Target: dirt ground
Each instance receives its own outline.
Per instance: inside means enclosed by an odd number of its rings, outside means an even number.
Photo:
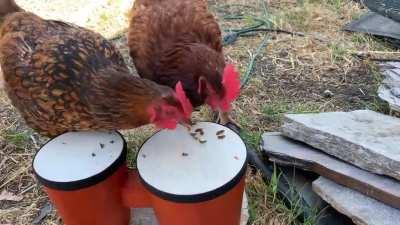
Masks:
[[[395,50],[382,40],[378,40],[366,35],[350,33],[342,31],[343,26],[366,11],[358,2],[349,0],[219,0],[210,2],[210,8],[217,18],[225,35],[230,29],[250,26],[259,20],[266,21],[271,28],[297,32],[296,36],[278,32],[259,33],[249,37],[241,37],[233,44],[225,47],[226,59],[234,63],[244,75],[250,60],[255,54],[257,48],[262,41],[266,39],[266,47],[261,49],[248,83],[243,89],[239,98],[234,104],[234,115],[244,128],[242,135],[249,144],[257,148],[260,136],[263,132],[279,130],[283,113],[299,113],[362,109],[367,108],[385,113],[388,113],[388,106],[377,98],[376,91],[381,78],[375,63],[354,57],[354,53],[361,52],[376,53]],[[31,167],[32,158],[36,151],[45,140],[26,127],[24,123],[9,102],[4,93],[0,92],[0,193],[4,190],[17,196],[16,201],[0,201],[0,225],[31,225],[41,209],[49,200],[35,179]],[[131,4],[130,0],[73,1],[49,0],[44,1],[24,0],[16,0],[21,6],[46,18],[60,19],[93,29],[112,39],[129,61],[124,35],[127,25],[126,14]],[[250,202],[250,225],[278,225],[297,224],[298,208],[284,205],[280,200],[275,198],[276,188],[275,183],[264,183],[259,174],[249,173],[247,181],[247,192]],[[139,145],[154,131],[149,126],[125,132],[131,153],[127,164],[134,166],[133,157]],[[62,224],[54,210],[38,224],[53,225]],[[212,119],[209,110],[204,107],[195,115],[198,119],[207,120]],[[306,218],[302,224],[315,224],[315,218]],[[238,20],[228,19],[230,15],[240,15],[242,19]]]

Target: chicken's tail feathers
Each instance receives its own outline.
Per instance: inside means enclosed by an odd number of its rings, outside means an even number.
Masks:
[[[12,13],[17,12],[23,11],[23,9],[18,6],[15,1],[16,0],[0,0],[0,19],[1,19],[7,15]]]

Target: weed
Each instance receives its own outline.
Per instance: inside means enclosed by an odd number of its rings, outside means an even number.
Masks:
[[[260,141],[261,136],[261,132],[252,131],[246,130],[242,130],[240,135],[243,139],[245,143],[254,149],[258,149],[258,148]]]
[[[9,144],[13,145],[17,148],[22,149],[26,147],[29,142],[30,138],[30,133],[27,131],[22,131],[22,132],[11,130],[5,130],[1,132],[0,135],[5,142]]]
[[[344,47],[342,44],[338,43],[334,43],[329,46],[331,50],[331,58],[333,62],[338,63],[339,63],[344,60],[346,56],[348,53],[348,48]]]

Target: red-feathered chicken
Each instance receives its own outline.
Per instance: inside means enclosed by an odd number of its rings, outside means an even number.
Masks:
[[[228,115],[230,104],[239,95],[240,85],[238,74],[232,65],[226,65],[222,49],[221,32],[215,19],[208,11],[207,0],[136,0],[132,9],[128,40],[131,56],[140,76],[171,87],[180,81],[192,104],[196,106],[206,103],[220,112],[220,119],[223,124],[232,121]]]
[[[80,27],[58,21],[45,20],[31,13],[25,12],[15,5],[14,0],[0,0],[0,9],[1,16],[5,17],[0,30],[0,63],[4,74],[5,86],[6,91],[13,104],[19,111],[29,126],[46,136],[54,136],[67,131],[86,130],[94,129],[99,130],[129,129],[149,123],[153,123],[161,128],[174,128],[178,122],[186,122],[191,115],[191,105],[184,92],[179,82],[176,86],[176,93],[169,87],[160,85],[154,82],[131,75],[120,54],[111,43],[98,34]]]

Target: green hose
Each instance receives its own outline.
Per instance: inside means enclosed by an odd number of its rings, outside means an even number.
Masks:
[[[224,15],[222,20],[239,20],[250,19],[255,22],[250,25],[240,28],[232,29],[234,28],[223,30],[228,33],[223,37],[223,44],[224,46],[233,44],[239,37],[248,36],[254,36],[258,32],[264,32],[270,30],[271,23],[262,18],[258,17],[252,17],[254,16],[249,17],[242,15]],[[269,39],[269,35],[265,35],[261,42],[257,47],[253,55],[251,56],[245,72],[241,80],[241,89],[247,84],[252,74],[257,57],[261,54],[261,52],[266,46]],[[236,7],[242,7],[253,8],[255,7],[238,4],[232,5],[225,5],[217,7],[217,11],[222,12],[224,8],[235,6]],[[268,13],[265,3],[263,1],[263,8],[265,18]]]
[[[265,48],[269,39],[269,35],[265,35],[263,39],[256,49],[255,54],[251,57],[249,62],[245,73],[241,81],[241,89],[246,85],[250,77],[250,74],[252,74],[257,57],[261,54],[261,50]]]

